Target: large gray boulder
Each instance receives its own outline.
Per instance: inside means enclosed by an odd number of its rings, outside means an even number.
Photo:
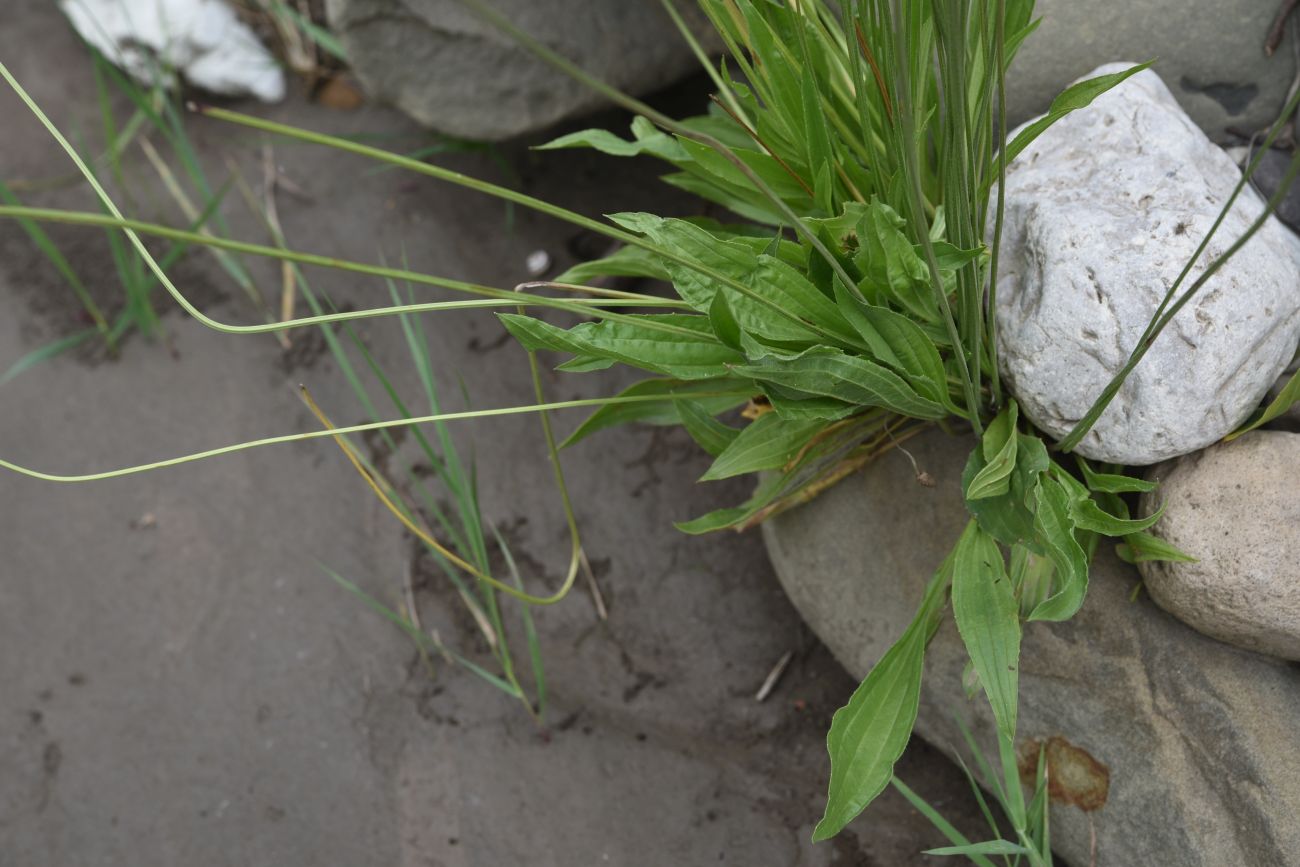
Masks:
[[[1090,0],[1038,0],[1035,11],[1043,23],[1021,48],[1008,77],[1009,112],[1013,125],[1046,110],[1052,98],[1071,82],[1102,62],[1155,59],[1155,71],[1169,84],[1182,107],[1201,128],[1218,141],[1229,126],[1252,131],[1272,122],[1282,107],[1296,69],[1290,35],[1272,57],[1265,56],[1263,44],[1281,0]]]
[[[1101,62],[1150,58],[1193,120],[1218,141],[1228,126],[1252,130],[1270,123],[1280,109],[1296,68],[1288,37],[1273,57],[1264,56],[1263,44],[1278,3],[1259,0],[1146,0],[1079,3],[1074,0],[1037,0],[1040,28],[1021,47],[1008,81],[1009,112],[1013,125],[1045,110],[1059,90]],[[528,132],[602,103],[590,92],[536,62],[464,10],[457,0],[325,0],[330,23],[338,31],[356,71],[374,95],[401,108],[422,123],[451,135],[495,141]],[[496,7],[529,33],[617,85],[641,93],[663,86],[692,69],[694,61],[655,0],[493,0]],[[693,2],[679,2],[682,12],[694,15]],[[695,31],[709,37],[712,30],[702,23]]]
[[[1147,590],[1160,606],[1199,631],[1235,645],[1290,660],[1300,660],[1300,489],[1294,473],[1300,466],[1300,434],[1260,429],[1229,443],[1221,443],[1153,469],[1151,478],[1160,482],[1158,489],[1142,497],[1142,514],[1150,515],[1163,506],[1164,512],[1151,532],[1198,559],[1194,562],[1143,562],[1140,566]]]
[[[1205,638],[1142,597],[1128,601],[1139,574],[1113,556],[1111,544],[1102,543],[1094,563],[1088,599],[1075,619],[1063,624],[1027,624],[1020,665],[1019,737],[1060,745],[1062,737],[1093,758],[1077,763],[1094,771],[1109,768],[1109,795],[1102,809],[1085,815],[1077,806],[1057,805],[1051,817],[1055,849],[1076,866],[1090,864],[1090,820],[1096,827],[1097,865],[1200,867],[1300,864],[1300,677],[1295,666]],[[778,516],[764,525],[765,540],[782,584],[807,622],[852,674],[863,677],[911,619],[926,582],[955,541],[966,521],[958,480],[972,442],[935,431],[908,443],[920,466],[938,480],[937,488],[922,487],[903,454],[889,454],[812,502]],[[987,749],[993,749],[993,723],[985,698],[963,699],[964,647],[950,621],[929,646],[917,733],[955,756],[962,741],[953,712],[968,720]],[[1082,800],[1091,807],[1105,791],[1100,787]]]
[[[1145,70],[1054,125],[1008,166],[1003,258],[998,287],[999,354],[1008,385],[1036,426],[1058,438],[1068,433],[1135,350],[1153,313],[1210,228],[1241,176],[1233,161],[1192,123],[1157,75]],[[1128,465],[1148,465],[1202,448],[1233,430],[1256,406],[1294,354],[1300,335],[1300,241],[1272,216],[1256,236],[1216,272],[1159,337],[1077,450],[1087,457]],[[1263,200],[1247,186],[1184,284],[1184,292],[1262,212]],[[1129,66],[1112,63],[1093,72],[1101,75]]]
[[[423,124],[450,135],[473,140],[499,141],[550,126],[558,121],[606,104],[594,91],[544,63],[468,10],[459,0],[326,0],[327,18],[341,40],[355,71],[371,94],[398,107]],[[524,32],[613,86],[638,95],[666,86],[701,67],[658,0],[621,0],[592,3],[587,0],[489,0],[490,5]],[[677,4],[693,30],[711,47],[718,43],[702,14],[689,2]]]

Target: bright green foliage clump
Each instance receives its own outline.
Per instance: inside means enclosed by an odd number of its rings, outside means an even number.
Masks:
[[[1031,2],[863,2],[832,9],[820,2],[778,4],[755,0],[704,0],[701,4],[723,37],[731,58],[714,73],[719,92],[709,114],[677,122],[637,116],[629,141],[597,129],[568,135],[545,147],[590,147],[618,156],[651,155],[675,167],[663,180],[729,209],[742,222],[666,219],[642,213],[610,216],[640,241],[561,276],[557,282],[578,282],[605,275],[637,275],[669,280],[689,311],[629,315],[562,329],[528,316],[502,315],[505,325],[527,348],[569,353],[565,369],[592,370],[620,362],[657,375],[628,391],[655,389],[680,397],[657,421],[680,423],[715,459],[705,479],[772,470],[748,502],[681,525],[688,533],[746,526],[808,497],[930,423],[969,426],[980,437],[961,480],[972,520],[934,579],[916,618],[835,718],[828,740],[833,766],[826,814],[814,836],[833,836],[887,786],[916,719],[925,648],[949,603],[997,721],[1001,751],[1010,756],[1015,739],[1020,622],[1069,619],[1084,601],[1090,556],[1099,535],[1131,537],[1129,549],[1154,550],[1144,531],[1157,517],[1132,521],[1119,495],[1145,483],[1086,470],[1083,482],[1051,457],[1044,441],[1022,421],[998,381],[991,299],[1001,207],[989,200],[1003,163],[1056,120],[1142,68],[1079,83],[1057,99],[1050,114],[1000,149],[1004,132],[996,121],[1003,70],[1033,27]],[[737,430],[717,418],[730,404],[708,405],[690,395],[699,388],[753,393],[752,424]],[[1023,799],[1009,798],[1018,833],[1026,829]],[[602,416],[626,410],[599,410],[587,428],[602,427]]]

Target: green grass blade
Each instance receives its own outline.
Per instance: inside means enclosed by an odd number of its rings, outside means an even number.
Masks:
[[[901,795],[956,847],[969,847],[972,842],[953,826],[933,807],[896,777],[892,777],[890,782]],[[996,865],[981,852],[972,852],[969,856],[970,860],[979,867],[996,867]],[[928,854],[935,854],[933,850]]]
[[[8,368],[0,378],[0,387],[24,372],[44,362],[73,349],[101,332],[96,328],[90,328],[53,341],[23,355]]]
[[[30,218],[20,217],[16,220],[32,241],[71,287],[100,334],[105,337],[110,349],[114,348],[108,330],[108,324],[102,311],[92,297],[77,273],[58,247],[37,222]],[[21,202],[4,183],[0,180],[0,199],[9,205],[21,206]]]

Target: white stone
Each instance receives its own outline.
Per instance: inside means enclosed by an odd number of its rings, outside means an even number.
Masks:
[[[1057,123],[1018,156],[1008,168],[1002,264],[998,285],[999,350],[1007,382],[1028,418],[1052,436],[1063,438],[1125,363],[1163,297],[1210,228],[1241,174],[1230,158],[1192,123],[1154,72],[1143,71]],[[1272,217],[1258,234],[1214,275],[1157,340],[1078,450],[1084,456],[1123,464],[1144,465],[1191,452],[1226,435],[1248,415],[1295,353],[1300,334],[1300,241]],[[1182,288],[1186,290],[1262,211],[1262,199],[1247,186]],[[1129,64],[1107,64],[1092,75],[1118,71]]]
[[[192,85],[211,92],[234,96],[251,95],[271,103],[283,99],[286,87],[283,71],[250,29],[238,20],[232,7],[222,0],[60,0],[60,7],[83,38],[138,81],[151,86],[163,74],[179,73]]]
[[[1300,490],[1294,473],[1300,466],[1300,434],[1263,429],[1153,469],[1152,478],[1160,481],[1159,489],[1143,497],[1143,514],[1150,514],[1163,505],[1165,511],[1151,532],[1198,559],[1195,563],[1153,561],[1140,564],[1147,591],[1162,608],[1207,635],[1244,648],[1287,659],[1300,661]]]

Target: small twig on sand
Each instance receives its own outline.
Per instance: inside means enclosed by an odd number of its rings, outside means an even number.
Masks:
[[[608,612],[603,595],[597,582],[585,550],[580,550],[580,564],[599,619],[603,621],[608,621]]]
[[[895,440],[892,432],[887,426],[885,429],[894,448],[904,454],[910,462],[917,482],[921,485],[928,488],[935,488],[937,483],[933,476],[927,472],[920,469],[914,455]]]
[[[788,667],[794,656],[794,650],[789,650],[782,655],[765,679],[755,695],[755,700],[760,703],[767,699]]]
[[[414,590],[413,560],[409,557],[406,562],[406,568],[404,573],[403,590],[408,611],[408,619],[418,632],[423,632]]]
[[[262,147],[262,160],[264,207],[267,221],[278,240],[284,238],[276,204],[276,191],[279,184],[273,149],[267,144]],[[293,264],[286,260],[281,262],[282,291],[280,309],[281,322],[293,319],[296,299],[296,278]]]

